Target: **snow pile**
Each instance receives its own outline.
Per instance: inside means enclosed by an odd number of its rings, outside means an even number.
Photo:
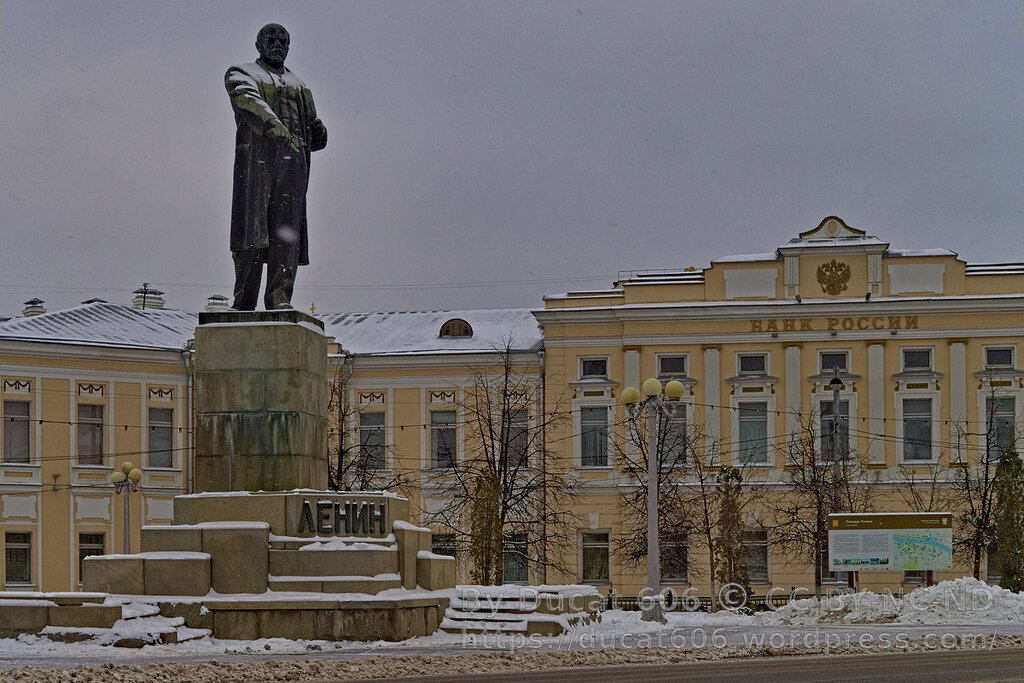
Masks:
[[[778,625],[856,624],[889,623],[916,624],[986,624],[1016,622],[1024,622],[1024,595],[968,577],[942,582],[934,586],[919,588],[906,595],[878,594],[869,591],[825,597],[795,600],[775,611],[755,615],[756,623]]]

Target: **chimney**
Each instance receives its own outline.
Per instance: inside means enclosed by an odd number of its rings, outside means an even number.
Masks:
[[[28,317],[34,316],[46,313],[43,300],[36,298],[32,298],[24,303],[22,314],[23,316]]]
[[[143,283],[143,286],[133,292],[134,296],[132,302],[132,306],[143,309],[163,309],[165,304],[162,291],[150,287],[148,283]]]
[[[230,310],[230,306],[228,297],[216,294],[209,297],[206,302],[205,311],[209,312],[224,311]]]

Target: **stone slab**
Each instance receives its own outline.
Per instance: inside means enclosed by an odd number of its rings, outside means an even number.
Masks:
[[[82,564],[82,581],[84,590],[120,594],[143,594],[145,589],[144,574],[144,559],[136,556],[114,555],[112,556],[98,556],[86,557]]]
[[[88,606],[61,606],[48,608],[46,620],[47,625],[59,627],[94,628],[111,628],[122,616],[122,607],[117,605],[106,606],[102,605],[90,605]]]
[[[257,493],[236,493],[228,495],[189,495],[177,496],[174,500],[174,525],[190,525],[223,522],[263,522],[269,525],[271,533],[282,535],[285,531],[285,497],[280,494],[265,495]]]
[[[0,634],[7,635],[26,633],[37,633],[46,627],[50,607],[45,605],[26,604],[24,605],[6,605],[0,608]]]
[[[202,547],[201,534],[201,529],[189,526],[182,526],[169,525],[165,526],[144,526],[141,530],[141,552],[167,552],[171,551],[200,552]]]
[[[270,551],[269,560],[269,573],[276,576],[373,576],[384,573],[398,573],[398,554],[395,548],[377,549],[312,550],[290,550]]]
[[[211,556],[210,588],[219,593],[264,593],[268,588],[268,575],[269,529],[263,525],[255,526],[234,525],[229,527],[203,527],[203,551]]]
[[[145,594],[150,595],[181,595],[198,596],[205,595],[210,591],[212,558],[172,558],[166,557],[158,558],[146,557],[144,561],[144,572]]]
[[[261,311],[212,311],[199,313],[199,325],[215,324],[260,323],[277,322],[306,323],[314,325],[323,330],[324,326],[323,322],[313,316],[296,309]]]

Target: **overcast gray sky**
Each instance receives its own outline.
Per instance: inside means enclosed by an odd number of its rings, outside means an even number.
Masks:
[[[1024,261],[1024,98],[1024,23],[1021,2],[759,1],[442,0],[315,2],[180,2],[3,0],[0,10],[0,311],[14,312],[36,295],[53,311],[95,296],[124,303],[144,280],[167,293],[168,306],[199,310],[210,293],[230,294],[232,275],[227,239],[234,124],[222,78],[227,65],[255,59],[254,34],[266,22],[284,23],[293,38],[287,65],[309,84],[331,138],[326,150],[314,154],[309,195],[312,264],[300,270],[293,304],[332,311],[540,306],[542,294],[608,286],[620,270],[701,266],[724,254],[770,251],[831,213],[901,248],[945,247],[971,262]]]

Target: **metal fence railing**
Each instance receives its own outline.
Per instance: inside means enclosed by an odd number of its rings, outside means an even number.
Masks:
[[[782,593],[778,594],[757,596],[748,596],[743,606],[753,611],[763,611],[773,607],[780,607],[789,603],[791,599],[790,595]],[[636,611],[640,609],[640,597],[612,593],[607,596],[605,602],[605,608],[629,611]],[[712,600],[711,596],[680,596],[678,610],[711,612]]]

